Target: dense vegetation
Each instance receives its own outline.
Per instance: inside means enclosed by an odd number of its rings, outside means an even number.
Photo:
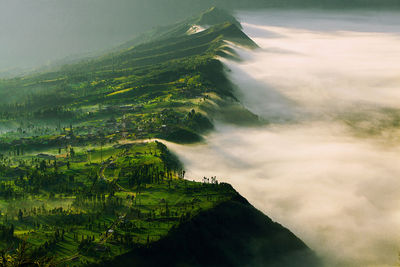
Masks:
[[[232,198],[236,193],[230,186],[218,184],[216,178],[205,178],[203,183],[196,183],[185,180],[183,167],[164,145],[156,141],[147,143],[142,140],[157,137],[178,142],[196,142],[202,139],[201,134],[213,128],[208,110],[224,98],[234,100],[230,85],[223,73],[223,66],[215,57],[224,55],[225,39],[247,46],[256,45],[240,31],[240,24],[228,14],[218,9],[212,9],[205,13],[177,24],[159,29],[145,35],[140,43],[133,40],[105,55],[47,72],[0,81],[0,121],[2,126],[0,140],[0,248],[7,254],[1,261],[3,265],[13,265],[13,261],[50,262],[57,265],[78,265],[99,262],[140,247],[144,247],[166,235],[170,229],[190,219],[200,212]],[[210,25],[211,27],[199,33],[191,32],[193,25]]]
[[[216,114],[226,114],[223,118],[242,117],[258,120],[237,102],[218,56],[236,57],[234,51],[226,45],[226,40],[252,49],[257,46],[240,30],[240,25],[231,15],[214,8],[198,16],[174,25],[158,29],[113,50],[108,54],[42,73],[0,81],[0,245],[2,252],[0,266],[40,265],[78,266],[111,261],[117,256],[130,252],[152,249],[163,240],[211,209],[238,198],[238,194],[228,185],[218,183],[216,177],[204,178],[202,184],[185,180],[185,171],[177,158],[161,142],[149,139],[158,138],[185,143],[202,141],[202,135],[213,128],[212,121]],[[295,244],[290,250],[303,250],[307,247],[285,229],[283,234]],[[205,27],[204,31],[195,32],[196,27]]]
[[[7,163],[11,160],[6,155],[2,159],[2,178],[0,187],[1,227],[1,248],[6,250],[20,245],[26,246],[29,252],[29,257],[36,259],[51,258],[56,265],[78,265],[104,260],[139,247],[145,246],[163,237],[173,227],[190,219],[202,210],[210,208],[222,201],[229,199],[236,194],[229,186],[218,183],[215,179],[206,181],[202,184],[184,180],[184,171],[177,160],[161,142],[144,143],[126,142],[119,144],[93,148],[89,154],[80,147],[69,148],[67,154],[54,158],[30,159],[20,156],[18,166],[11,166]]]
[[[67,65],[56,71],[0,81],[0,120],[4,133],[0,139],[0,149],[22,149],[35,147],[56,146],[63,147],[69,144],[85,144],[99,141],[99,136],[107,136],[107,140],[114,140],[127,136],[137,138],[160,137],[168,140],[197,141],[201,139],[199,135],[213,127],[205,111],[210,111],[221,99],[234,98],[229,81],[225,78],[222,65],[214,56],[233,52],[227,47],[223,49],[226,39],[248,46],[256,45],[242,33],[235,20],[216,25],[202,32],[190,35],[186,33],[194,23],[200,22],[205,24],[217,22],[222,11],[213,11],[218,17],[204,14],[199,17],[177,25],[162,29],[161,33],[155,32],[149,42],[127,48],[96,58],[71,65]]]
[[[171,230],[168,236],[152,244],[146,248],[140,248],[126,254],[119,256],[111,262],[107,262],[101,266],[109,264],[119,266],[219,266],[236,267],[247,266],[261,267],[265,266],[276,267],[307,267],[320,266],[312,252],[306,249],[305,244],[286,229],[273,221],[250,205],[245,199],[238,195],[229,200],[222,202],[211,209],[203,211],[191,220],[181,224],[179,228]]]

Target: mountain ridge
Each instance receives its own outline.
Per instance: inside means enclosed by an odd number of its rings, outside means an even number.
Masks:
[[[26,258],[28,254],[24,248],[30,246],[28,262],[51,258],[60,266],[71,263],[80,266],[113,262],[113,258],[126,254],[117,259],[141,266],[146,262],[161,261],[167,256],[170,265],[250,264],[278,264],[305,261],[308,266],[318,262],[309,248],[289,231],[255,209],[229,185],[205,177],[203,183],[184,180],[185,172],[181,163],[157,138],[178,143],[202,142],[204,135],[213,130],[213,121],[219,119],[232,123],[259,123],[257,116],[244,108],[235,96],[233,86],[226,76],[226,70],[219,57],[232,57],[234,50],[229,50],[226,41],[254,50],[258,46],[240,29],[234,17],[214,7],[180,25],[171,25],[167,37],[163,34],[144,44],[129,45],[119,50],[64,66],[57,70],[11,79],[0,80],[0,123],[6,129],[0,135],[0,198],[15,208],[7,208],[0,228],[4,242],[0,242],[0,249],[13,248],[6,252],[10,259]],[[200,23],[208,28],[190,35],[187,30]],[[187,251],[176,258],[171,258],[171,247]],[[215,253],[210,255],[206,248],[209,241],[214,245]],[[32,205],[27,207],[22,205],[28,196]],[[159,259],[151,258],[152,252],[161,254]]]
[[[256,209],[245,199],[238,194],[230,200],[223,202],[211,209],[200,213],[195,217],[176,228],[173,228],[165,238],[147,247],[137,249],[98,266],[191,266],[195,267],[206,266],[227,266],[236,267],[247,266],[260,267],[264,266],[279,267],[315,267],[322,266],[315,254],[299,239],[287,229],[272,220]]]

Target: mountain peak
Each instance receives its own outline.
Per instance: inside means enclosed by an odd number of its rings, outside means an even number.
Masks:
[[[196,22],[196,24],[201,25],[215,25],[227,22],[229,22],[235,25],[239,28],[241,29],[242,28],[240,22],[232,15],[228,12],[222,9],[215,7],[211,7],[211,8],[202,13],[201,13]]]

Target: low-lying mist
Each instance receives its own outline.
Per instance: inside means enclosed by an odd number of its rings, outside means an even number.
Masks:
[[[266,126],[247,128],[217,123],[217,130],[208,136],[206,144],[187,146],[169,144],[171,149],[177,153],[187,168],[187,178],[200,179],[204,176],[217,176],[219,181],[229,182],[254,205],[272,218],[290,229],[323,258],[327,266],[392,266],[396,264],[400,243],[400,143],[398,139],[400,123],[400,15],[391,13],[349,13],[345,14],[301,12],[280,12],[240,13],[244,29],[262,48],[257,51],[237,50],[244,60],[242,63],[225,61],[231,81],[237,85],[238,94],[245,106],[268,122]]]

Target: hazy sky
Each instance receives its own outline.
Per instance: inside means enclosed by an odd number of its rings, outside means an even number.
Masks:
[[[173,5],[168,5],[167,1],[143,0],[18,0],[0,0],[0,69],[19,67],[29,67],[42,64],[52,60],[62,58],[68,55],[84,53],[108,48],[132,38],[135,34],[149,30],[155,26],[168,24],[184,18],[190,14],[185,7],[176,10]]]
[[[0,71],[17,67],[30,67],[44,64],[53,60],[63,58],[69,55],[86,53],[105,49],[129,40],[136,34],[149,30],[153,27],[170,24],[176,21],[186,18],[210,7],[216,5],[226,8],[261,6],[267,3],[282,3],[282,1],[266,0],[241,1],[237,0],[0,0]],[[297,3],[299,1],[287,1]]]

